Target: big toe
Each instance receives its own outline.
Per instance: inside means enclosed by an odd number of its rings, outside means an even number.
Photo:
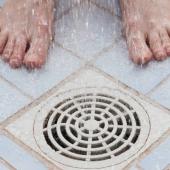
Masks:
[[[134,63],[139,64],[145,64],[149,62],[151,59],[152,61],[152,56],[153,56],[151,51],[148,46],[146,42],[146,40],[143,33],[139,32],[134,32],[136,33],[132,33],[129,37],[128,35],[127,40],[129,51],[130,56]]]
[[[29,69],[33,69],[40,68],[44,65],[48,54],[49,42],[47,39],[43,38],[36,38],[31,44],[30,48],[24,59],[24,63],[27,68]]]
[[[19,35],[17,39],[16,40],[13,53],[11,57],[10,56],[10,60],[9,63],[12,68],[18,68],[22,66],[24,57],[25,55],[25,53],[27,45],[27,41],[25,36],[23,35]]]
[[[150,32],[149,37],[149,41],[150,47],[153,53],[155,59],[159,61],[161,61],[167,58],[167,54],[164,47],[163,46],[163,45],[160,35],[158,31],[154,31],[154,30]]]

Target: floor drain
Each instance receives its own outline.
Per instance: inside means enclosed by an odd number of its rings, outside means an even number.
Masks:
[[[120,91],[107,88],[84,88],[69,91],[61,94],[55,97],[47,104],[43,107],[41,109],[37,115],[34,126],[34,137],[39,147],[49,158],[68,166],[73,167],[90,169],[95,168],[101,168],[116,165],[126,160],[138,152],[145,144],[149,134],[150,128],[149,118],[148,115],[144,109],[136,100]]]

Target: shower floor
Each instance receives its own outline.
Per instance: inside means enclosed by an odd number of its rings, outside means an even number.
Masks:
[[[54,47],[50,50],[49,59],[43,69],[29,72],[23,68],[19,70],[13,70],[7,65],[0,61],[0,148],[0,170],[10,169],[17,170],[45,170],[52,169],[45,164],[39,159],[32,154],[32,150],[22,143],[17,141],[14,136],[8,134],[8,131],[4,130],[4,126],[12,120],[18,113],[23,114],[20,110],[36,100],[43,99],[53,88],[62,86],[79,73],[83,69],[93,69],[98,70],[99,74],[103,75],[112,79],[122,82],[138,95],[146,96],[146,100],[150,100],[163,111],[170,112],[170,58],[161,63],[154,61],[144,67],[140,66],[135,66],[129,59],[125,41],[122,36],[121,29],[121,22],[119,10],[117,5],[117,1],[107,0],[91,0],[90,5],[84,1],[79,4],[74,0],[60,0],[56,16],[56,30]],[[138,159],[128,168],[131,170],[168,170],[170,162],[170,129],[161,140],[155,143],[151,151],[147,151],[143,156]]]

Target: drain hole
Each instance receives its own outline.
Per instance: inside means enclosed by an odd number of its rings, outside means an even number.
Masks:
[[[115,139],[116,138],[112,137],[105,142],[108,144],[109,144],[115,141]]]
[[[97,121],[101,121],[101,118],[95,116],[94,119]]]
[[[136,132],[131,142],[133,143],[137,143],[135,142],[137,141],[140,134],[140,129],[136,129]]]
[[[59,151],[55,145],[53,144],[49,138],[47,131],[44,131],[43,133],[46,143],[55,151]]]
[[[131,119],[129,115],[125,115],[125,120],[126,118],[127,125],[131,126],[132,124],[132,123]]]
[[[110,147],[111,151],[113,151],[120,147],[120,146],[124,144],[122,141],[120,141],[114,145]]]
[[[118,100],[118,101],[125,106],[130,110],[133,110],[133,108],[126,102],[121,99]]]
[[[86,161],[86,159],[84,158],[82,158],[78,157],[80,158],[75,157],[72,155],[68,155],[64,153],[60,153],[65,157],[70,158],[75,160]]]
[[[115,116],[118,115],[113,109],[109,109],[108,111],[113,115]]]
[[[89,103],[93,101],[93,99],[89,98],[85,98],[83,99],[77,100],[77,103]]]
[[[105,125],[105,123],[102,123],[98,126],[100,126],[100,128],[104,129]]]
[[[72,115],[74,113],[78,111],[78,109],[76,108],[73,109],[68,112],[68,114]]]
[[[75,137],[78,137],[78,135],[76,131],[71,127],[70,126],[70,130]]]
[[[105,134],[105,133],[101,135],[103,137],[101,138],[105,138],[109,135],[107,134]]]
[[[120,118],[121,117],[117,118],[117,124],[119,125],[123,125],[122,119]]]
[[[117,104],[114,104],[114,107],[118,109],[120,112],[124,113],[125,111],[122,107]]]
[[[88,141],[88,137],[82,136],[82,140],[87,141]]]
[[[112,102],[108,100],[102,99],[97,98],[96,101],[97,102],[106,103],[107,104],[111,104]]]
[[[104,109],[102,110],[106,109],[106,106],[98,104],[96,104],[95,107],[97,108]]]
[[[91,108],[93,106],[90,104],[83,104],[85,105],[81,105],[81,109]]]
[[[111,96],[104,94],[99,93],[95,96],[99,96],[112,99],[116,99],[112,96]]]
[[[114,154],[116,156],[118,156],[122,154],[131,148],[131,147],[132,146],[128,145],[121,150]]]
[[[83,151],[72,148],[73,149],[69,150],[70,152],[80,155],[87,155],[87,152],[85,151]]]
[[[101,114],[101,111],[95,110],[95,114]]]
[[[94,148],[98,148],[103,147],[102,143],[98,143],[96,144],[92,144],[91,147]]]
[[[118,136],[121,134],[123,129],[122,128],[118,128],[115,134]]]
[[[73,125],[75,125],[76,121],[75,119],[72,119],[70,123]]]
[[[54,107],[56,110],[58,108],[65,103],[71,100],[69,97],[68,99],[66,99],[61,102]]]
[[[136,112],[133,113],[136,123],[137,126],[141,126],[141,125],[140,121]]]
[[[98,151],[93,151],[92,150],[91,155],[101,155],[107,153],[107,151],[105,150],[102,150]]]
[[[94,161],[101,161],[111,159],[111,156],[107,156],[107,157],[96,158],[92,158],[89,160]]]
[[[56,128],[51,130],[52,132],[53,137],[58,144],[63,148],[67,148],[67,145],[60,140],[60,138],[57,133]],[[61,130],[61,133],[63,131],[63,127]],[[62,133],[62,134],[63,134],[64,133]],[[65,137],[65,134],[64,135]]]
[[[65,115],[62,121],[62,123],[66,123],[68,119],[67,115],[66,117]]]
[[[56,125],[60,116],[61,116],[61,114],[57,113],[54,118],[52,122],[52,125]]]
[[[92,141],[98,141],[98,137],[94,137],[93,136]]]
[[[71,104],[68,104],[62,108],[61,109],[63,112],[70,108],[70,107],[74,106],[74,103],[69,103]]]
[[[130,137],[132,131],[133,130],[128,128],[126,131],[126,132],[123,138],[126,140]]]
[[[86,144],[82,143],[78,143],[78,146],[83,148],[87,148],[89,146]]]
[[[96,134],[100,132],[98,129],[94,129],[96,130],[93,130],[93,134]]]
[[[89,130],[85,129],[82,131],[86,134],[89,134]]]
[[[54,111],[52,110],[51,110],[44,121],[43,126],[44,129],[47,128],[48,124],[48,122]]]

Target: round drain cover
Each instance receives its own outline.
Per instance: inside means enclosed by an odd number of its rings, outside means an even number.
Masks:
[[[134,99],[121,91],[107,88],[85,88],[81,89],[77,89],[68,91],[52,98],[48,102],[37,114],[34,126],[34,134],[36,142],[41,150],[48,158],[63,164],[66,166],[85,169],[103,168],[119,164],[136,154],[145,144],[149,134],[150,128],[150,124],[148,115],[142,106]]]

